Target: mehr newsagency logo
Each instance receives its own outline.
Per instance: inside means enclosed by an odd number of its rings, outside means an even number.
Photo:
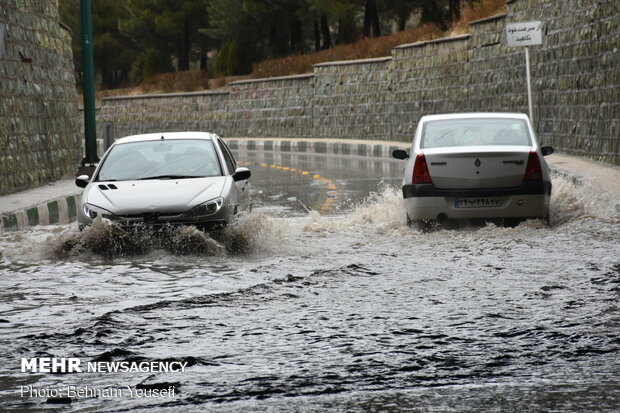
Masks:
[[[21,371],[25,373],[27,372],[38,373],[81,373],[86,372],[93,373],[97,372],[114,373],[141,373],[184,372],[188,362],[174,361],[141,361],[137,362],[121,361],[96,361],[83,363],[79,358],[21,358]]]
[[[175,361],[141,361],[137,362],[121,361],[99,361],[83,362],[78,358],[60,358],[46,357],[42,358],[21,358],[21,372],[26,373],[184,373],[189,362]],[[177,388],[167,382],[166,388],[153,388],[137,386],[102,387],[67,385],[60,387],[52,387],[48,386],[38,387],[32,385],[20,386],[19,391],[21,397],[27,397],[57,399],[69,399],[86,397],[105,398],[113,398],[130,397],[134,398],[167,397],[175,397]]]

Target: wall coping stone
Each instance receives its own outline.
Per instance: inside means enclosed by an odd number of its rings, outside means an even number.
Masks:
[[[315,64],[311,67],[320,67],[332,66],[351,65],[372,63],[378,63],[387,62],[392,60],[392,56],[387,56],[383,57],[373,58],[350,60],[346,60],[325,62]]]
[[[474,25],[482,24],[497,20],[504,19],[507,17],[507,13],[502,13],[504,14],[499,14],[497,15],[484,18],[472,21],[468,24],[471,26]]]
[[[417,47],[421,47],[425,46],[429,44],[433,44],[447,42],[463,40],[468,40],[471,36],[470,34],[463,34],[465,35],[460,35],[448,37],[441,38],[427,41],[423,41],[395,46],[392,50],[404,49],[409,48]]]
[[[305,79],[314,77],[314,73],[307,73],[305,74],[282,76],[265,78],[241,80],[230,83],[228,86],[256,83],[260,83],[276,81],[285,80],[290,80]]]
[[[206,91],[188,92],[165,93],[153,94],[133,95],[113,96],[107,97],[100,99],[103,101],[124,100],[141,99],[158,98],[181,97],[186,97],[206,95],[225,95],[231,93],[227,90],[204,90]]]

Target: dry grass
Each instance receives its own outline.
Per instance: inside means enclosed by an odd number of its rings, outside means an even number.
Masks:
[[[159,74],[147,79],[141,83],[140,88],[143,93],[159,93],[182,92],[189,92],[207,89],[208,87],[208,78],[206,72],[199,70],[195,70],[191,71]]]
[[[444,36],[442,32],[435,24],[425,24],[420,27],[373,39],[363,38],[351,44],[335,46],[329,49],[309,54],[296,55],[287,57],[267,60],[254,65],[252,77],[257,78],[290,75],[310,72],[314,64],[331,61],[350,60],[389,56],[393,47],[403,44],[415,42],[422,40],[430,40]]]
[[[336,46],[330,49],[310,54],[298,55],[268,60],[255,64],[251,77],[258,78],[291,75],[311,72],[314,64],[333,61],[362,59],[377,57],[390,56],[393,47],[403,44],[426,41],[448,36],[468,33],[469,29],[468,23],[477,20],[506,12],[506,0],[480,0],[474,2],[472,6],[465,5],[460,19],[452,24],[448,31],[442,32],[435,24],[426,24],[416,28],[373,39],[363,38],[351,44]]]
[[[464,5],[461,18],[452,24],[446,32],[441,31],[435,24],[425,24],[416,28],[377,38],[363,38],[351,44],[335,46],[329,49],[309,54],[304,54],[268,60],[255,64],[251,75],[210,79],[205,72],[199,70],[161,74],[145,80],[135,88],[107,90],[97,92],[97,99],[108,96],[133,95],[153,93],[188,92],[209,89],[221,88],[236,80],[250,78],[259,78],[299,74],[311,72],[314,64],[325,62],[347,60],[353,60],[377,57],[390,56],[392,48],[398,45],[469,33],[469,22],[496,15],[506,13],[506,0],[475,0],[471,6]]]
[[[234,76],[209,79],[206,72],[199,70],[168,73],[156,75],[147,79],[135,87],[104,90],[100,90],[96,91],[96,99],[99,100],[106,97],[163,93],[184,92],[202,91],[208,89],[216,89],[224,87],[232,82],[249,78],[251,76]],[[81,93],[78,97],[80,102],[82,101]]]
[[[469,33],[469,23],[473,21],[501,14],[506,13],[506,0],[482,0],[470,5],[464,4],[460,20],[453,22],[447,34],[450,36]]]

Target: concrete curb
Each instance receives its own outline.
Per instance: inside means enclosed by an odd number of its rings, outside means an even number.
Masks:
[[[0,234],[15,231],[19,231],[29,227],[40,225],[63,224],[72,222],[77,217],[77,206],[80,200],[81,194],[65,196],[59,197],[38,205],[27,208],[19,209],[18,210],[0,215]]]
[[[410,148],[410,143],[403,142],[383,141],[367,141],[355,140],[347,141],[328,139],[298,139],[276,138],[224,138],[231,150],[245,150],[276,151],[296,153],[331,154],[346,156],[373,157],[374,158],[390,158],[393,150],[398,149],[406,149]]]

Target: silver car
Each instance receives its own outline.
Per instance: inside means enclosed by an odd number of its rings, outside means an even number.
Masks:
[[[224,142],[215,134],[199,132],[165,132],[130,136],[115,141],[102,158],[92,177],[85,175],[77,177],[75,185],[85,188],[78,211],[78,226],[89,225],[98,215],[123,225],[142,224],[153,226],[169,224],[192,225],[204,230],[223,229],[238,212],[249,207],[246,185],[251,174],[248,168],[237,167],[234,157]]]
[[[435,220],[485,218],[548,218],[551,184],[548,166],[543,157],[554,152],[551,146],[540,147],[528,117],[523,114],[493,113],[466,113],[424,116],[419,122],[410,153],[400,149],[393,152],[394,158],[407,159],[402,188],[409,224],[417,222],[423,225]]]

